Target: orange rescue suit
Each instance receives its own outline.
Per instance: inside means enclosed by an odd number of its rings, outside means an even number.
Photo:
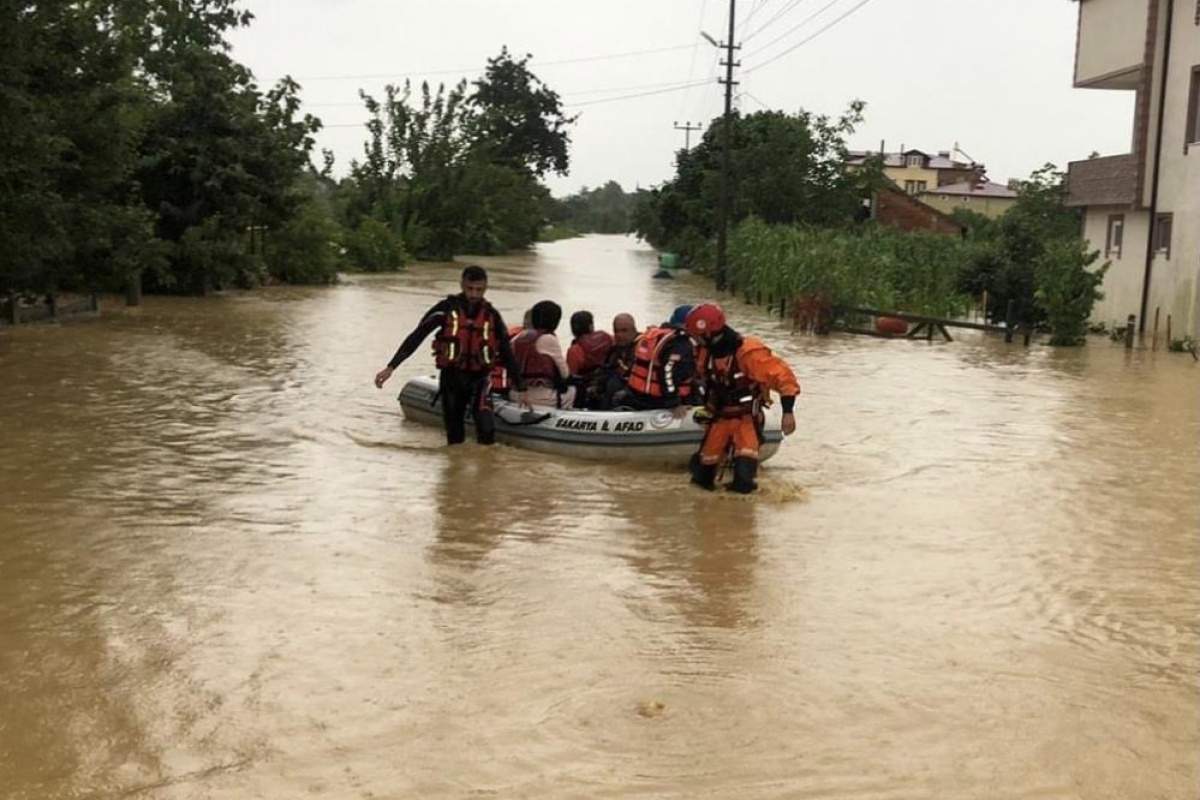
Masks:
[[[732,445],[733,457],[758,459],[764,406],[768,405],[771,390],[787,398],[800,394],[800,386],[792,370],[757,337],[746,336],[734,355],[722,357],[707,356],[705,367],[708,409],[715,417],[708,428],[698,456],[702,465],[718,465]]]

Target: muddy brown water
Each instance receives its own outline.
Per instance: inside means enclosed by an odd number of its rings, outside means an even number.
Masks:
[[[369,382],[420,313],[455,285],[456,267],[420,264],[397,276],[355,277],[332,289],[276,289],[207,299],[149,298],[140,310],[109,309],[100,320],[0,332],[0,798],[597,797],[864,798],[1196,798],[1200,792],[1200,372],[1187,355],[1127,351],[1098,339],[1082,349],[1025,348],[970,334],[951,344],[794,336],[760,309],[729,303],[735,324],[764,337],[793,363],[804,387],[798,430],[764,472],[762,493],[753,500],[693,491],[678,473],[548,458],[506,447],[445,449],[440,431],[404,422],[394,398],[405,378],[431,368],[425,348],[380,392]],[[701,278],[652,281],[653,255],[625,237],[587,237],[491,260],[492,298],[510,319],[546,295],[605,319],[629,309],[645,324],[712,290]]]

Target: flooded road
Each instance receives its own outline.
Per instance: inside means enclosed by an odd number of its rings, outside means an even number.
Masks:
[[[548,458],[507,447],[445,449],[441,431],[404,422],[394,399],[405,379],[432,367],[425,347],[379,392],[370,381],[423,311],[457,284],[458,267],[418,264],[402,275],[353,277],[335,289],[282,288],[212,299],[148,298],[142,309],[107,311],[101,321],[0,331],[0,798],[152,798],[683,797],[762,798],[1196,798],[1200,792],[1200,371],[1186,355],[1127,351],[1097,339],[1084,349],[1023,348],[969,335],[952,344],[793,336],[760,309],[728,303],[735,326],[765,337],[800,375],[799,431],[764,469],[762,494],[751,499],[691,490],[682,474]],[[618,236],[544,244],[536,253],[481,260],[493,274],[490,297],[510,321],[543,296],[601,319],[631,310],[643,326],[712,291],[701,278],[652,282],[653,254]]]

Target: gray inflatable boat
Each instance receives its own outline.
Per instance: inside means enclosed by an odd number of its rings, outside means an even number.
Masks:
[[[494,401],[497,441],[546,453],[587,459],[636,461],[645,463],[685,465],[698,449],[704,434],[704,428],[692,420],[690,413],[679,419],[670,411],[587,411],[536,406],[530,408],[496,397]],[[405,384],[398,399],[406,418],[420,423],[442,426],[441,411],[436,377],[416,377]],[[777,415],[768,414],[761,454],[763,462],[776,453],[783,438]]]

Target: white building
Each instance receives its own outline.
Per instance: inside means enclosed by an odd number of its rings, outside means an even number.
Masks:
[[[1187,334],[1200,339],[1200,0],[1079,0],[1079,18],[1074,83],[1075,87],[1136,92],[1131,153],[1074,162],[1069,165],[1070,204],[1085,209],[1085,236],[1111,265],[1104,282],[1105,299],[1093,309],[1094,321],[1123,323],[1129,314],[1137,315],[1139,330],[1149,332],[1158,311],[1162,332],[1171,314],[1175,339]]]

